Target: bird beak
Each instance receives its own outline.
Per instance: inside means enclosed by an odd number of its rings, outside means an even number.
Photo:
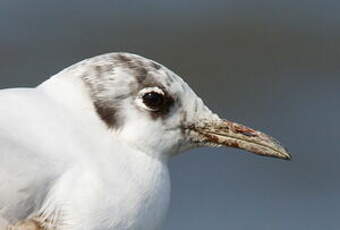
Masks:
[[[216,121],[206,122],[202,122],[198,125],[193,125],[189,128],[196,134],[193,142],[203,145],[227,146],[242,149],[259,155],[278,158],[286,160],[290,160],[291,156],[285,148],[280,145],[278,141],[271,137],[261,132],[247,127],[243,125],[237,123],[224,120],[218,120]]]

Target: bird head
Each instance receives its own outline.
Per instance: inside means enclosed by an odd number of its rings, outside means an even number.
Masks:
[[[204,146],[210,146],[217,147],[222,146],[238,148],[260,155],[285,159],[290,159],[289,153],[273,138],[263,133],[234,122],[223,119],[211,111],[195,93],[179,76],[159,63],[134,54],[124,53],[110,53],[85,60],[71,67],[65,71],[75,71],[81,78],[89,90],[97,116],[113,136],[145,153],[157,155],[167,158],[192,148]]]

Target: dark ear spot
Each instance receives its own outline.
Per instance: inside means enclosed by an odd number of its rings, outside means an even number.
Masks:
[[[104,104],[106,103],[95,102],[94,105],[97,113],[104,123],[111,129],[117,126],[116,112],[118,112],[115,109],[107,105]]]

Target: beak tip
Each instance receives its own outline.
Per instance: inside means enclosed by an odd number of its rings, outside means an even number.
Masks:
[[[290,155],[286,155],[288,156],[280,157],[280,159],[288,161],[291,161],[292,160],[292,156]]]
[[[288,151],[285,147],[283,153],[282,151],[279,157],[278,155],[278,158],[289,161],[293,159],[292,154],[289,152]]]
[[[292,155],[288,150],[287,148],[283,147],[282,148],[284,149],[283,156],[284,154],[284,158],[282,159],[287,160],[289,161],[293,159]]]
[[[291,154],[287,152],[286,155],[285,159],[283,160],[288,160],[289,161],[293,159],[292,155]]]

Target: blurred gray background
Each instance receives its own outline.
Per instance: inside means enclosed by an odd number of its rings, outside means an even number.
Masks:
[[[172,202],[168,220],[164,229],[193,229],[197,230],[216,229],[251,230],[316,230],[325,229],[338,230],[340,223],[340,124],[340,2],[333,0],[240,0],[217,0],[213,1],[193,0],[151,0],[119,1],[61,0],[57,1],[35,0],[18,1],[14,0],[0,0],[0,87],[35,86],[60,70],[84,58],[111,51],[129,51],[154,59],[175,71],[189,83],[211,108],[225,118],[243,123],[266,132],[280,139],[294,155],[294,160],[290,162],[258,157],[235,149],[197,149],[173,159],[170,166],[173,185]]]

